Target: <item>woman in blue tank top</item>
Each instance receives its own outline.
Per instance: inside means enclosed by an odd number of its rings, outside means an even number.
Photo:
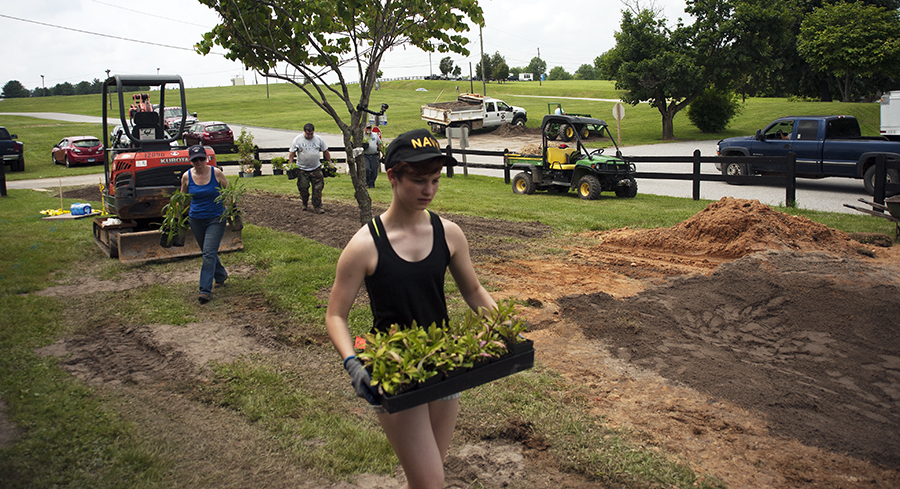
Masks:
[[[202,252],[203,257],[200,275],[198,299],[200,303],[209,303],[214,282],[216,287],[223,286],[228,274],[218,257],[218,250],[227,225],[221,218],[224,212],[224,206],[214,200],[219,194],[219,188],[227,188],[227,179],[220,169],[207,165],[207,154],[204,146],[194,145],[189,148],[189,157],[193,167],[181,176],[181,191],[192,195],[189,213],[189,221],[192,232]]]
[[[357,394],[373,404],[377,402],[372,393],[369,375],[355,356],[354,343],[349,332],[348,314],[361,286],[366,285],[374,318],[373,329],[384,329],[393,324],[412,325],[446,324],[448,317],[443,285],[445,272],[449,269],[464,300],[474,311],[496,309],[496,303],[478,281],[470,257],[466,238],[459,226],[428,211],[428,206],[437,192],[442,166],[456,163],[452,157],[444,156],[429,131],[423,129],[403,133],[388,146],[385,162],[386,174],[394,195],[386,212],[358,231],[344,249],[338,261],[335,279],[326,314],[326,324],[329,335],[344,363]],[[378,419],[404,470],[410,489],[444,487],[443,462],[450,444],[459,408],[458,394],[390,414],[376,407]]]

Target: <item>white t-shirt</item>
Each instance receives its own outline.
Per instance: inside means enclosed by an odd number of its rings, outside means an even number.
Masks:
[[[289,151],[296,154],[296,159],[298,167],[305,171],[309,171],[314,170],[320,166],[320,152],[326,151],[328,147],[324,140],[315,133],[311,139],[307,139],[305,133],[301,133],[292,141]]]

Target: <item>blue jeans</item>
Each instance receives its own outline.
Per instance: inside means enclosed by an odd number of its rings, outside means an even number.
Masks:
[[[364,154],[364,158],[366,167],[366,180],[367,186],[371,187],[374,186],[376,180],[380,169],[380,156],[377,152],[373,154]]]
[[[218,250],[227,225],[218,217],[203,219],[189,218],[190,228],[202,252],[203,257],[200,275],[199,290],[200,294],[212,294],[213,280],[220,283],[225,281],[228,276],[227,272],[218,257]]]

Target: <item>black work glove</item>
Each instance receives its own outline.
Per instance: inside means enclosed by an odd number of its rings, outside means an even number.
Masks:
[[[375,405],[379,404],[373,391],[370,385],[371,379],[369,374],[365,369],[359,359],[352,355],[344,361],[344,366],[351,378],[351,382],[358,396],[364,399],[370,404]]]

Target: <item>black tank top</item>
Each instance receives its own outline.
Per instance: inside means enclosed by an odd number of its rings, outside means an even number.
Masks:
[[[396,254],[387,238],[385,230],[380,217],[375,217],[368,225],[378,252],[378,262],[373,274],[364,278],[374,319],[373,330],[386,331],[395,323],[407,328],[414,322],[420,326],[427,327],[434,323],[445,326],[449,321],[444,290],[445,273],[450,261],[450,252],[447,245],[441,220],[436,214],[429,212],[433,231],[433,242],[431,251],[427,257],[418,262],[408,262]]]

